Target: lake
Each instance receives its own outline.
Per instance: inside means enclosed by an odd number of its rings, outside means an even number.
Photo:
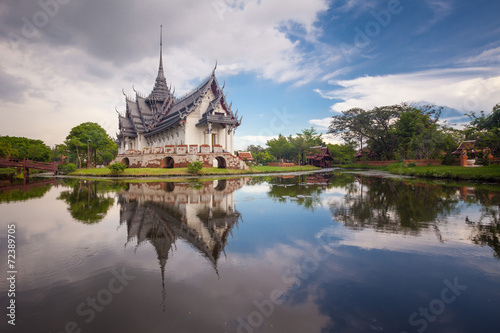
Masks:
[[[437,182],[410,178],[394,179],[347,173],[331,172],[298,175],[234,178],[206,181],[171,182],[149,181],[96,181],[72,179],[33,180],[29,187],[20,184],[0,189],[1,243],[1,268],[7,279],[0,280],[0,302],[4,312],[0,327],[3,332],[355,332],[498,332],[500,325],[500,186],[491,184]],[[9,232],[15,239],[15,259],[8,268]],[[9,303],[14,302],[15,327],[9,323]]]

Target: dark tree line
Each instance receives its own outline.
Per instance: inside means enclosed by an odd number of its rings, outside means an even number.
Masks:
[[[298,133],[294,136],[290,135],[287,137],[281,134],[276,138],[267,141],[265,148],[259,145],[250,145],[245,149],[251,152],[257,164],[263,164],[273,162],[280,162],[282,161],[293,162],[297,164],[305,164],[307,154],[311,151],[311,147],[322,146],[326,146],[321,133],[319,133],[312,127],[307,129],[303,129],[301,133]],[[337,162],[352,162],[355,153],[354,146],[349,143],[345,144],[328,144],[330,152]]]
[[[39,140],[35,140],[23,137],[18,137],[2,136],[0,139],[0,157],[6,157],[23,159],[25,158],[36,161],[41,161],[43,162],[50,161],[51,155],[51,150],[43,141]]]
[[[76,164],[80,167],[88,160],[94,165],[103,164],[105,165],[115,158],[118,152],[117,145],[113,140],[99,124],[95,123],[87,122],[74,127],[70,131],[64,143],[55,145],[52,149],[40,140],[35,140],[22,137],[18,137],[0,136],[0,157],[27,159],[38,161],[63,161]]]
[[[493,108],[492,112],[487,115],[482,110],[478,116],[473,111],[468,115],[472,122],[464,130],[467,140],[476,140],[479,147],[483,148],[487,147],[490,148],[493,156],[500,156],[500,104],[496,104]]]
[[[431,105],[420,106],[403,103],[403,104],[378,107],[368,110],[353,108],[343,112],[339,115],[332,117],[329,133],[342,137],[345,141],[359,147],[368,148],[373,158],[379,160],[420,159],[439,158],[445,152],[450,152],[456,149],[460,141],[463,137],[463,133],[439,122],[442,108]]]

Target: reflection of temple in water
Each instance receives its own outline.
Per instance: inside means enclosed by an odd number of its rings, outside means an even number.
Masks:
[[[128,191],[123,191],[119,194],[120,212],[120,224],[126,224],[128,235],[127,243],[137,238],[137,247],[149,241],[155,248],[161,268],[163,281],[165,266],[170,252],[177,239],[184,240],[198,250],[211,264],[217,272],[217,262],[227,243],[228,237],[234,226],[238,224],[240,215],[236,210],[234,204],[234,191],[242,187],[248,180],[243,178],[218,180],[194,184],[165,182],[151,183],[130,183]]]
[[[306,184],[310,184],[326,186],[329,185],[332,180],[334,174],[330,173],[324,173],[322,174],[318,173],[316,174],[311,174],[306,176]]]

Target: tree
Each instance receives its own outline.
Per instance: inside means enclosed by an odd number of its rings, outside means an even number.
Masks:
[[[66,145],[62,144],[57,144],[52,148],[51,161],[62,161],[66,154],[67,149]]]
[[[341,164],[354,162],[354,158],[356,153],[356,149],[355,148],[354,143],[346,143],[344,144],[329,144],[328,147],[331,155],[336,163],[341,163]]]
[[[279,160],[284,159],[289,156],[292,149],[291,145],[288,141],[286,137],[285,137],[281,134],[279,134],[278,138],[269,140],[266,143],[269,148],[269,152],[273,155]]]
[[[415,106],[406,104],[402,104],[403,107],[398,117],[395,127],[395,133],[397,137],[397,154],[400,159],[417,158],[428,158],[438,150],[443,139],[440,131],[440,127],[437,123],[441,114],[442,108],[437,108],[433,105]]]
[[[363,140],[367,140],[367,144],[370,145],[372,151],[381,159],[385,159],[389,160],[394,158],[394,151],[397,143],[396,136],[394,132],[394,124],[404,105],[393,105],[389,106],[376,107],[371,110],[367,111],[360,108],[353,108],[342,112],[341,115],[333,116],[329,128],[329,132],[335,135],[339,135],[347,142],[359,142],[362,147]]]
[[[36,161],[49,161],[51,156],[51,150],[43,141],[30,139],[23,137],[14,137],[4,136],[0,138],[0,157],[10,157],[23,159],[25,158]]]
[[[259,153],[266,151],[265,150],[262,146],[258,145],[257,146],[253,145],[249,145],[248,147],[247,145],[246,151],[253,153],[251,154],[253,155]]]
[[[412,158],[421,159],[435,158],[440,157],[443,152],[451,152],[451,149],[456,148],[457,138],[456,131],[438,123],[443,108],[432,105],[414,105],[406,103],[398,105],[376,107],[367,111],[357,108],[348,110],[337,116],[333,116],[329,132],[341,136],[347,142],[359,142],[360,146],[366,145],[374,156],[381,160],[406,159]]]
[[[303,129],[301,133],[297,133],[295,137],[291,135],[286,137],[281,134],[279,134],[278,138],[269,140],[266,143],[268,147],[267,152],[273,156],[278,160],[284,159],[287,160],[293,160],[299,164],[305,160],[305,154],[309,151],[311,147],[323,145],[322,134],[317,132],[313,127],[307,129]],[[261,156],[266,156],[260,152]],[[253,153],[254,158],[257,156]],[[268,159],[267,155],[265,158]],[[247,147],[251,148],[252,146]]]
[[[311,128],[302,130],[302,133],[297,133],[296,137],[289,137],[289,141],[293,148],[293,154],[298,164],[300,164],[305,161],[305,153],[309,151],[311,147],[323,145],[322,134],[318,133],[312,126]]]
[[[17,158],[18,156],[17,150],[12,149],[12,148],[11,144],[6,142],[7,143],[4,143],[0,144],[0,157],[5,158]]]
[[[116,144],[101,126],[96,123],[87,122],[72,128],[65,141],[64,142],[68,149],[70,154],[70,160],[78,162],[80,168],[83,157],[89,161],[93,159],[94,165],[101,164],[108,164],[117,155],[118,149]],[[87,143],[90,151],[90,156],[87,156]]]
[[[476,140],[476,147],[483,149],[487,147],[491,149],[493,156],[500,156],[500,104],[496,104],[493,108],[490,114],[486,115],[484,111],[481,111],[479,117],[473,112],[467,114],[471,120],[470,125],[465,130],[465,135],[468,140]]]

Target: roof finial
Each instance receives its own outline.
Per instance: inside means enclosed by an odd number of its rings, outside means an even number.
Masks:
[[[163,70],[162,55],[162,24],[160,27],[160,57],[159,72],[160,70],[163,74]]]
[[[212,74],[213,75],[215,75],[215,71],[217,67],[217,61],[216,59],[214,68]]]

